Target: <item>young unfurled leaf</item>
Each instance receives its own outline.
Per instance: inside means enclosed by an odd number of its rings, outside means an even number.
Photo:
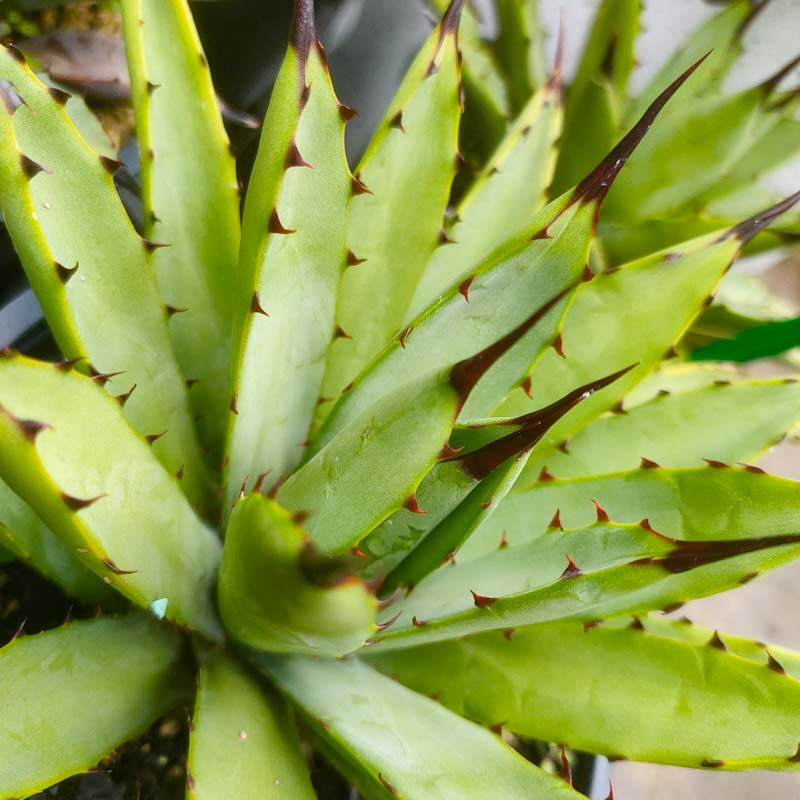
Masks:
[[[243,482],[250,488],[261,474],[268,489],[292,470],[300,459],[320,392],[330,342],[349,333],[336,328],[336,295],[346,261],[345,236],[346,209],[351,189],[351,177],[345,156],[343,111],[334,92],[323,50],[315,34],[312,8],[307,1],[297,4],[292,41],[273,92],[245,208],[241,272],[244,287],[231,398],[225,497],[228,505]]]
[[[527,761],[489,731],[460,718],[432,700],[412,692],[359,661],[314,660],[300,657],[262,656],[259,663],[296,706],[299,713],[312,729],[322,750],[357,787],[364,797],[388,800],[399,796],[408,800],[462,800],[466,797],[501,797],[508,800],[577,800],[582,796],[559,778],[547,773]]]
[[[256,492],[237,503],[228,525],[218,590],[221,616],[231,636],[250,647],[271,652],[298,652],[313,655],[341,656],[359,647],[375,629],[376,601],[362,581],[336,572],[343,567],[333,559],[315,553],[305,533],[291,517],[273,501]]]
[[[289,710],[283,700],[239,662],[225,654],[203,648],[198,654],[200,664],[198,685],[189,743],[187,797],[196,800],[218,800],[222,797],[306,800],[315,798],[305,761]]]
[[[800,531],[800,484],[781,478],[755,472],[753,467],[669,469],[645,460],[639,469],[605,475],[537,482],[507,495],[496,512],[465,544],[460,555],[462,560],[495,551],[502,537],[510,545],[531,541],[553,528],[553,521],[569,530],[588,525],[596,519],[596,501],[615,522],[633,523],[646,519],[654,529],[669,537],[700,540],[718,538],[723,531],[726,538],[747,538],[767,530],[772,536]]]
[[[210,458],[215,467],[219,464],[228,403],[228,380],[234,298],[232,283],[237,274],[240,228],[236,171],[203,52],[186,0],[123,0],[121,7],[140,155],[146,238],[169,245],[154,261],[155,274],[164,303],[182,310],[169,321],[170,333],[180,368],[192,383],[190,398],[205,445],[211,448]]]
[[[456,208],[453,224],[447,230],[448,241],[436,249],[427,264],[416,291],[407,317],[410,321],[477,266],[498,247],[525,227],[543,205],[554,165],[554,144],[561,131],[561,109],[560,86],[556,81],[545,86],[531,98],[479,175]]]
[[[118,403],[89,378],[74,371],[17,356],[0,357],[0,477],[26,502],[86,566],[127,597],[146,609],[158,601],[166,605],[166,616],[215,638],[221,635],[211,593],[220,557],[220,546],[214,533],[197,517],[179,488],[179,479],[169,474],[151,452],[151,445],[129,429]]]
[[[142,436],[162,434],[154,444],[155,453],[169,471],[183,470],[182,488],[193,502],[212,506],[213,491],[191,418],[187,390],[171,350],[167,313],[158,293],[151,263],[160,255],[136,233],[115,190],[112,177],[94,152],[78,135],[60,103],[8,49],[0,47],[0,96],[11,92],[22,104],[0,102],[0,202],[5,222],[56,339],[65,358],[87,358],[95,371],[105,376],[112,394],[124,396],[136,388],[125,404],[125,416]]]
[[[704,360],[746,362],[778,355],[800,345],[800,318],[796,317],[788,320],[773,321],[741,331],[733,339],[720,339],[692,351],[690,355],[690,359],[700,361]]]
[[[565,742],[569,747],[610,756],[698,768],[798,770],[796,718],[800,710],[800,655],[679,621],[647,616],[586,627],[576,624],[544,625],[519,629],[507,637],[498,631],[410,650],[378,655],[373,663],[416,691],[438,696],[443,704],[455,712],[488,725],[503,723],[503,727],[518,735]],[[586,664],[591,664],[592,680],[586,680]]]
[[[33,567],[45,577],[56,582],[68,593],[89,604],[112,606],[118,596],[84,565],[73,551],[52,533],[30,506],[12,491],[5,482],[0,481],[0,544],[17,557]]]
[[[332,342],[321,395],[335,398],[401,327],[424,266],[438,244],[455,168],[459,120],[460,67],[457,40],[459,18],[464,0],[454,0],[442,20],[412,64],[356,171],[358,195],[353,198],[349,211],[347,245],[357,258],[366,260],[345,271],[339,295],[336,324],[348,335]]]
[[[518,485],[526,485],[535,480],[544,466],[553,475],[562,478],[629,470],[638,466],[642,457],[668,467],[698,466],[708,459],[724,463],[750,462],[787,433],[800,421],[800,386],[792,380],[777,379],[716,384],[678,394],[658,396],[621,414],[612,414],[595,421],[579,432],[563,448],[543,451],[530,459]]]
[[[596,524],[565,533],[557,528],[545,535],[518,546],[501,547],[487,555],[445,566],[416,585],[411,593],[391,606],[392,615],[401,614],[396,623],[375,637],[379,647],[393,649],[462,636],[479,631],[570,620],[586,622],[627,613],[640,613],[733,588],[754,575],[800,557],[800,533],[776,534],[760,529],[747,538],[727,537],[722,530],[714,539],[676,540],[655,531],[646,520],[640,524],[610,523],[604,510],[599,506]]]
[[[122,619],[107,618],[70,623],[57,630],[15,639],[0,650],[0,683],[3,687],[0,710],[3,723],[0,727],[0,796],[5,798],[29,796],[71,775],[93,768],[97,762],[125,741],[143,733],[159,717],[186,699],[191,689],[191,672],[182,655],[181,639],[177,632],[138,613]]]

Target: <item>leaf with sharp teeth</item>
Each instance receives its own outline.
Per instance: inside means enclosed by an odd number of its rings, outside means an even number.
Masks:
[[[548,741],[566,739],[575,748],[614,757],[698,768],[713,760],[722,769],[798,770],[796,717],[800,708],[800,654],[722,633],[718,636],[727,650],[709,647],[714,631],[686,622],[649,616],[642,619],[643,630],[631,627],[629,618],[605,622],[586,631],[580,624],[545,625],[517,630],[511,641],[495,632],[410,650],[378,655],[370,659],[375,666],[421,694],[437,693],[445,707],[490,726],[500,719],[511,733]],[[765,664],[772,653],[791,677],[771,672]],[[585,664],[592,664],[592,681],[586,681]]]
[[[117,599],[114,592],[80,562],[73,550],[69,548],[49,530],[32,508],[13,492],[5,482],[0,481],[0,543],[18,558],[30,565],[47,578],[53,580],[70,594],[89,604],[112,607]]]
[[[260,667],[286,694],[315,735],[315,739],[325,753],[361,791],[362,796],[387,800],[397,796],[411,800],[463,800],[467,797],[496,797],[505,800],[579,800],[584,797],[559,778],[526,761],[495,734],[455,715],[427,697],[415,694],[356,659],[341,661],[263,655],[259,660]]]
[[[71,775],[91,770],[99,761],[128,739],[142,735],[157,718],[185,702],[192,688],[191,667],[183,656],[182,637],[174,630],[137,613],[124,618],[71,622],[56,630],[15,639],[0,650],[0,680],[4,688],[0,734],[0,794],[4,797],[30,796]],[[44,718],[60,735],[42,735]]]
[[[531,483],[545,464],[557,478],[607,473],[636,468],[643,455],[664,466],[684,467],[701,465],[705,457],[726,463],[751,462],[800,422],[800,385],[779,379],[742,381],[726,385],[713,385],[681,393],[656,398],[628,410],[627,414],[606,416],[590,424],[570,440],[568,455],[554,449],[539,451],[530,459],[519,485]],[[664,436],[663,431],[673,431],[674,435]],[[741,414],[742,408],[748,408],[748,414]]]
[[[571,529],[590,524],[597,518],[592,500],[599,502],[615,522],[634,523],[647,518],[652,527],[666,536],[699,540],[718,537],[722,531],[728,539],[746,538],[760,531],[783,534],[800,530],[800,484],[767,474],[754,473],[743,468],[711,469],[704,467],[677,469],[660,466],[596,476],[590,476],[533,483],[509,493],[492,516],[465,544],[459,554],[462,561],[495,551],[503,533],[511,546],[530,541],[546,534],[553,511],[559,509],[562,524]]]
[[[229,634],[235,639],[249,647],[272,652],[292,652],[318,656],[342,656],[360,647],[375,630],[376,600],[360,579],[336,576],[330,581],[314,580],[306,563],[309,545],[306,533],[272,500],[255,492],[237,504],[231,516],[227,531],[218,588],[220,612]]]
[[[349,248],[367,263],[344,273],[338,300],[337,323],[352,336],[352,340],[340,339],[331,344],[322,394],[335,397],[381,349],[402,324],[426,261],[439,243],[439,235],[455,170],[460,110],[459,100],[460,72],[457,41],[459,16],[464,0],[455,0],[412,64],[355,173],[371,192],[354,197],[349,210],[347,240]],[[402,111],[403,131],[392,125],[396,112]],[[321,406],[320,417],[329,407]]]
[[[666,538],[647,524],[627,524],[599,521],[592,525],[569,532],[556,530],[524,544],[500,548],[491,553],[439,569],[414,587],[412,592],[392,605],[392,613],[402,612],[397,624],[375,635],[376,649],[395,649],[459,637],[477,632],[561,621],[589,622],[611,616],[653,610],[736,587],[754,575],[800,558],[800,532],[786,534],[758,531],[755,538],[726,538],[722,531],[713,539],[681,540]],[[414,616],[426,622],[423,627],[410,623]]]
[[[458,280],[469,274],[495,249],[526,226],[537,211],[544,205],[545,193],[550,181],[554,164],[554,144],[560,133],[562,112],[559,89],[546,85],[531,98],[479,175],[456,208],[456,221],[447,231],[454,244],[436,250],[428,261],[411,304],[408,317],[413,319]]]
[[[0,103],[0,203],[6,224],[62,353],[68,359],[85,357],[102,373],[122,373],[107,385],[116,394],[124,394],[136,383],[138,391],[125,406],[125,415],[136,430],[145,435],[166,429],[169,433],[159,442],[154,452],[172,473],[184,464],[185,476],[182,487],[192,501],[200,501],[207,508],[212,506],[213,490],[191,417],[185,383],[171,350],[166,316],[153,275],[149,257],[115,190],[113,180],[93,150],[78,136],[65,110],[10,50],[0,47],[0,79],[10,81],[26,102],[11,117]],[[29,181],[20,166],[20,150],[48,168]],[[78,269],[65,285],[58,265]]]
[[[452,287],[399,334],[399,339],[391,341],[341,396],[306,454],[311,458],[336,432],[391,389],[421,374],[450,366],[521,324],[546,297],[562,299],[553,305],[547,317],[539,321],[479,383],[462,414],[467,418],[485,414],[522,381],[540,354],[553,343],[567,297],[582,277],[599,210],[608,189],[661,110],[689,76],[701,65],[699,61],[672,83],[603,160],[576,187],[537,213],[529,225],[482,262],[469,280],[469,303],[464,296],[464,282]]]
[[[246,798],[262,795],[269,798],[269,788],[274,786],[276,791],[293,800],[313,800],[316,796],[312,788],[307,766],[293,720],[285,701],[232,656],[200,646],[198,686],[189,738],[188,769],[192,784],[186,795],[192,800],[211,800],[222,797]]]
[[[136,114],[136,131],[140,149],[146,238],[171,245],[154,260],[155,275],[164,301],[187,311],[169,324],[169,330],[181,370],[197,382],[190,393],[194,413],[198,415],[202,442],[210,448],[210,463],[220,463],[228,397],[227,392],[234,296],[230,285],[237,273],[240,230],[236,171],[210,77],[187,1],[126,0],[121,4],[132,96]]]
[[[621,126],[620,112],[624,102],[629,77],[634,65],[634,44],[639,30],[641,0],[604,0],[598,6],[578,70],[566,93],[564,131],[559,143],[558,161],[553,182],[553,193],[561,193],[577,182],[612,145]],[[672,76],[678,72],[673,63]]]
[[[167,598],[166,616],[216,639],[221,634],[211,594],[220,557],[220,545],[214,533],[200,520],[179,488],[178,481],[156,459],[151,446],[128,427],[119,404],[87,376],[19,356],[0,359],[0,478],[36,511],[47,526],[92,571],[132,601],[147,609],[153,602]],[[32,419],[46,426],[33,440],[19,421]]]
[[[238,414],[230,416],[226,476],[226,498],[231,500],[244,478],[268,472],[267,487],[292,470],[300,459],[320,393],[328,347],[337,336],[336,296],[346,262],[345,225],[351,178],[344,153],[344,125],[321,47],[313,29],[313,16],[295,23],[294,43],[290,46],[271,100],[245,209],[241,270],[244,292],[233,375]],[[267,221],[276,209],[283,228],[293,233],[269,232]],[[251,313],[254,298],[268,315]],[[308,3],[298,2],[298,13],[309,10]],[[366,264],[351,267],[355,271],[366,268]]]

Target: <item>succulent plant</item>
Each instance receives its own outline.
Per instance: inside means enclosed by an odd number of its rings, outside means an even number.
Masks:
[[[185,0],[121,0],[141,166],[145,230],[134,229],[113,185],[119,162],[93,151],[72,124],[68,94],[40,82],[19,49],[0,47],[0,209],[64,360],[50,364],[7,350],[0,357],[0,531],[4,548],[103,614],[9,642],[0,651],[0,797],[23,797],[87,768],[181,702],[194,703],[188,750],[187,798],[315,797],[296,727],[368,798],[578,798],[570,784],[519,756],[495,729],[611,756],[711,769],[798,769],[800,655],[656,614],[739,585],[800,556],[800,488],[747,464],[800,422],[800,387],[793,377],[741,379],[723,368],[669,360],[741,251],[777,247],[800,230],[792,198],[768,200],[754,182],[798,149],[795,91],[781,89],[782,74],[756,88],[725,95],[719,87],[759,6],[736,0],[694,33],[641,94],[627,94],[640,8],[636,0],[602,0],[577,76],[563,93],[560,62],[546,75],[534,2],[498,0],[500,36],[487,45],[462,0],[453,0],[410,68],[353,175],[344,153],[345,126],[354,113],[336,97],[309,0],[297,0],[291,41],[271,98],[244,207],[207,65]],[[462,148],[477,176],[454,183]]]

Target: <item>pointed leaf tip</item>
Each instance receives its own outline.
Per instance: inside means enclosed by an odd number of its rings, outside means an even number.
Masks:
[[[595,202],[601,204],[618,174],[666,104],[683,84],[710,54],[710,50],[668,86],[650,105],[639,120],[592,172],[584,178],[577,186],[572,200],[586,203]]]
[[[790,209],[800,200],[800,190],[771,207],[735,225],[722,238],[734,237],[740,241],[743,245],[747,243],[777,218]]]

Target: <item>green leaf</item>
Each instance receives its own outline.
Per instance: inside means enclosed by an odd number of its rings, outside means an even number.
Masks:
[[[157,291],[152,265],[160,256],[136,233],[115,190],[109,162],[101,163],[96,153],[80,138],[59,101],[37,80],[16,51],[0,47],[0,209],[58,345],[67,358],[88,358],[94,370],[108,376],[108,388],[116,395],[125,395],[136,387],[125,407],[126,417],[142,436],[162,434],[153,450],[169,471],[184,470],[182,486],[190,499],[210,507],[213,492],[189,410],[188,392],[172,353],[167,326],[168,316]]]
[[[347,270],[342,280],[337,311],[337,325],[347,336],[336,339],[331,346],[321,395],[335,398],[401,327],[424,266],[437,245],[455,171],[459,117],[460,68],[458,62],[457,29],[463,0],[455,0],[409,69],[356,171],[356,189],[361,193],[353,199],[349,213],[347,245],[357,259],[366,259]]]
[[[766,530],[772,535],[781,535],[800,530],[800,484],[782,478],[751,471],[758,468],[699,468],[679,469],[657,468],[646,462],[639,469],[607,475],[538,482],[507,495],[494,515],[466,542],[459,555],[463,560],[496,550],[502,538],[510,545],[522,544],[545,534],[556,516],[556,524],[572,529],[591,524],[596,518],[595,500],[616,522],[634,523],[646,518],[655,529],[668,537],[696,540],[715,539],[724,531],[725,538],[746,538]]]
[[[607,415],[588,426],[566,443],[567,452],[557,449],[531,457],[519,485],[525,485],[535,480],[543,468],[558,478],[607,473],[633,469],[643,457],[669,467],[697,466],[707,459],[728,463],[752,460],[782,437],[800,421],[800,387],[792,380],[777,379],[716,384],[674,395],[663,395],[629,409],[626,413]]]
[[[660,396],[681,393],[711,386],[720,381],[730,382],[740,377],[738,371],[731,366],[709,363],[691,363],[675,360],[663,361],[657,370],[646,377],[634,387],[624,398],[624,409],[628,410]]]
[[[373,663],[418,692],[437,695],[447,708],[488,725],[499,724],[519,735],[564,742],[570,747],[611,756],[694,768],[798,770],[796,721],[800,708],[800,656],[681,622],[648,616],[629,625],[627,620],[585,628],[576,624],[545,625],[517,630],[510,639],[498,632],[377,656]],[[587,680],[586,666],[591,664],[591,680]]]
[[[119,619],[106,618],[70,623],[61,628],[33,636],[17,638],[0,650],[0,682],[3,687],[0,712],[4,724],[0,728],[0,796],[5,797],[29,796],[73,774],[86,771],[123,742],[146,731],[153,721],[183,701],[191,688],[190,670],[182,655],[182,640],[176,631],[138,614]]]
[[[620,369],[631,364],[638,365],[606,392],[591,399],[549,431],[542,447],[552,447],[616,404],[630,388],[656,367],[672,346],[680,340],[741,247],[740,240],[726,232],[684,243],[674,250],[652,255],[614,271],[601,274],[578,288],[560,326],[560,350],[550,349],[536,362],[524,387],[517,388],[494,413],[500,416],[517,416],[531,407],[530,393],[538,404],[552,402],[567,389],[584,383],[597,373],[598,363],[609,369]]]
[[[53,580],[70,594],[89,604],[108,606],[114,605],[118,596],[80,562],[75,553],[59,540],[46,526],[32,508],[14,493],[5,482],[0,481],[0,541],[3,547],[34,568],[47,578]]]
[[[284,702],[267,686],[236,660],[222,653],[204,649],[199,655],[200,665],[197,694],[190,736],[188,763],[189,784],[186,797],[198,800],[217,800],[222,797],[305,800],[311,800],[316,797],[311,785],[308,770],[291,716]]]
[[[169,474],[151,452],[149,443],[130,431],[118,402],[87,377],[74,371],[9,354],[0,359],[0,477],[39,514],[43,522],[96,574],[139,606],[156,608],[166,604],[166,616],[213,637],[221,635],[211,594],[220,557],[220,546],[214,533],[197,517],[179,488],[179,479]]]
[[[360,580],[336,574],[343,564],[317,556],[309,546],[306,534],[274,501],[255,493],[237,503],[228,526],[218,588],[220,612],[230,635],[248,646],[267,651],[341,656],[361,646],[375,629],[376,602],[372,594]]]
[[[533,74],[537,71],[532,61],[535,57],[530,51],[536,48],[541,52],[541,39],[543,35],[538,23],[538,0],[498,0],[496,7],[498,22],[498,34],[494,44],[494,52],[508,84],[512,111],[517,112],[525,106],[536,88],[541,88],[543,75]]]
[[[239,205],[236,171],[203,51],[186,0],[124,0],[121,6],[140,154],[146,238],[171,245],[154,260],[155,275],[163,300],[171,307],[181,310],[169,321],[170,333],[180,368],[194,382],[189,394],[204,444],[211,447],[212,463],[219,464],[229,398],[227,386],[230,359],[234,293],[230,287],[237,273],[240,234]]]
[[[389,593],[399,585],[411,587],[455,554],[460,546],[485,519],[492,514],[517,479],[531,450],[554,423],[590,395],[617,380],[621,374],[615,374],[578,388],[552,405],[509,423],[511,432],[475,449],[462,453],[453,452],[451,457],[435,466],[421,484],[417,500],[427,512],[422,517],[404,509],[389,518],[365,540],[361,549],[375,559],[369,566],[369,574],[387,574],[381,588],[383,594]]]
[[[774,321],[743,330],[731,339],[720,339],[690,352],[690,359],[697,361],[709,360],[720,361],[746,362],[777,355],[800,345],[800,316],[789,320]]]
[[[252,486],[259,475],[265,474],[268,488],[292,470],[301,457],[320,392],[328,348],[336,335],[336,297],[346,259],[345,224],[351,177],[344,153],[344,121],[313,26],[313,16],[296,18],[293,39],[273,93],[245,209],[244,246],[241,265],[245,293],[239,351],[235,361],[226,475],[226,498],[229,502],[243,486]],[[298,15],[306,3],[297,3]]]
[[[259,663],[296,705],[326,753],[356,785],[367,800],[389,800],[397,796],[413,800],[462,800],[466,797],[492,797],[558,800],[582,797],[559,778],[546,773],[525,760],[491,732],[454,715],[430,699],[417,695],[355,659],[343,662],[292,657],[263,657]]]
[[[552,176],[555,143],[561,131],[562,112],[559,86],[548,84],[532,97],[455,210],[454,223],[448,228],[447,235],[450,240],[437,248],[429,260],[413,298],[408,316],[410,321],[505,242],[527,226],[534,215],[544,204],[546,191]]]
[[[639,28],[641,0],[604,0],[598,6],[578,70],[568,89],[566,99],[564,133],[559,144],[559,155],[553,190],[559,194],[578,181],[612,145],[620,127],[620,119],[629,76],[634,65],[634,44]],[[677,71],[671,63],[671,74],[675,75]]]

